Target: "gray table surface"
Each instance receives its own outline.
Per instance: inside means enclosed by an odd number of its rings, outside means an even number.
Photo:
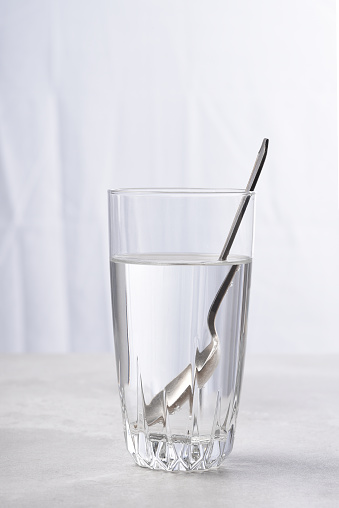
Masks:
[[[202,473],[169,473],[144,469],[135,465],[125,449],[113,355],[49,355],[4,355],[0,357],[0,507],[52,507],[56,506],[95,507],[156,507],[204,507],[208,506],[223,507],[339,507],[339,357],[285,356],[247,356],[244,380],[234,450],[220,469]]]

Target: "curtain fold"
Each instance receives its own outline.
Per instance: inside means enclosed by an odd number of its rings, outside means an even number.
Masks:
[[[339,352],[337,300],[339,239],[336,106],[335,2],[298,1],[272,2],[268,0],[229,2],[199,0],[150,2],[107,0],[22,0],[1,2],[0,29],[0,351],[14,352],[113,351],[109,278],[107,203],[107,189],[121,187],[244,187],[263,137],[270,137],[270,152],[257,192],[256,257],[254,265],[249,324],[249,349],[254,352],[309,353]]]

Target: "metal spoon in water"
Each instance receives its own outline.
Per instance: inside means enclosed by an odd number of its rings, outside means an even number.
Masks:
[[[166,421],[166,408],[171,415],[184,404],[188,399],[192,408],[192,394],[194,383],[192,376],[196,378],[198,388],[202,388],[212,375],[218,363],[220,355],[220,348],[218,335],[215,326],[216,315],[223,299],[240,265],[233,265],[219,289],[213,301],[208,313],[207,322],[211,337],[211,341],[205,349],[201,352],[197,349],[195,357],[195,375],[192,374],[192,366],[190,364],[160,392],[151,400],[150,404],[145,404],[145,414],[147,423],[149,426],[154,424],[161,420]],[[242,199],[238,208],[229,233],[219,258],[219,261],[225,261],[228,256],[251,196],[247,193],[254,190],[264,164],[267,155],[269,139],[264,138],[256,160]]]

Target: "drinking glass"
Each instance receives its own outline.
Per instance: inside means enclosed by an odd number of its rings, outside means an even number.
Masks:
[[[118,189],[109,191],[110,257],[113,324],[117,373],[125,439],[128,450],[139,466],[168,471],[183,471],[206,470],[219,466],[232,449],[238,410],[245,352],[252,255],[255,193],[241,190],[195,189]],[[239,204],[245,198],[249,198],[248,206],[226,261],[218,260]],[[216,313],[210,310],[220,287],[233,267],[237,269]],[[214,322],[218,344],[213,350],[210,321]]]

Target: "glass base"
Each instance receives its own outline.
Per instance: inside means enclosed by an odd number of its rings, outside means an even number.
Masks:
[[[232,450],[234,438],[233,426],[226,436],[210,438],[211,437],[197,437],[191,438],[186,436],[172,435],[169,439],[166,435],[156,434],[151,434],[147,435],[143,432],[130,433],[128,426],[126,429],[126,443],[129,451],[138,465],[152,469],[172,472],[177,471],[196,471],[207,470],[218,467]]]

